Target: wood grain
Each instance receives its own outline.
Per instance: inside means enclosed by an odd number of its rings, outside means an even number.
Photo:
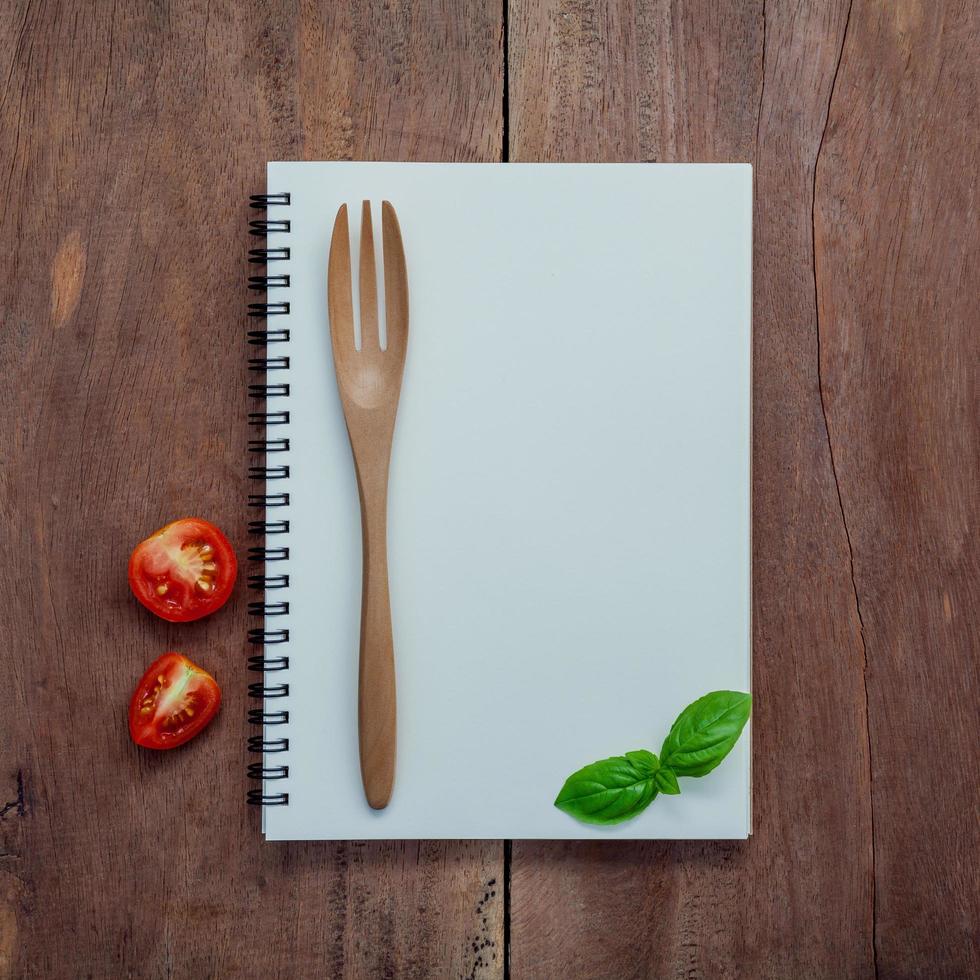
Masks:
[[[0,581],[6,643],[0,748],[0,977],[503,976],[507,940],[513,977],[965,977],[978,975],[976,729],[978,612],[976,388],[969,385],[977,320],[977,7],[966,0],[798,3],[781,0],[509,0],[506,53],[500,2],[313,0],[282,4],[163,3],[31,4],[24,0],[0,20],[0,240],[7,258],[0,286],[0,534],[9,561]],[[755,836],[746,844],[515,843],[506,868],[499,842],[264,845],[244,798],[244,594],[211,620],[178,628],[150,618],[128,594],[122,571],[133,543],[169,518],[194,511],[215,520],[245,547],[244,198],[262,187],[268,158],[499,160],[507,107],[511,160],[752,160],[755,168]],[[223,681],[226,707],[208,736],[170,757],[138,753],[127,740],[121,708],[145,663],[170,647],[199,659]]]
[[[0,393],[0,523],[8,565],[0,581],[6,643],[0,752],[0,977],[502,976],[502,847],[500,842],[274,846],[261,842],[256,813],[245,805],[245,590],[214,618],[179,628],[151,618],[129,595],[124,572],[130,548],[167,519],[198,512],[224,527],[240,551],[246,543],[245,305],[247,195],[264,189],[266,160],[301,156],[499,160],[502,135],[501,4],[362,2],[346,4],[100,3],[87,6],[13,3],[0,23],[0,176],[4,275],[0,283],[0,359],[6,380]],[[182,650],[215,672],[226,694],[222,714],[205,737],[172,754],[150,755],[129,744],[124,713],[131,687],[147,663],[166,649]]]
[[[386,344],[382,349],[378,315],[378,290],[370,200],[363,200],[361,209],[359,266],[360,346],[355,347],[355,321],[352,297],[353,268],[347,205],[342,203],[333,226],[327,270],[328,308],[333,362],[357,479],[362,533],[362,577],[358,694],[358,727],[361,776],[366,799],[376,810],[388,806],[395,779],[397,733],[395,661],[390,603],[387,546],[389,466],[409,332],[407,268],[397,215],[388,200],[382,203]]]
[[[977,757],[980,692],[980,563],[976,546],[980,503],[976,485],[980,424],[976,380],[980,253],[977,199],[980,119],[977,62],[980,10],[975,3],[854,5],[818,170],[814,230],[820,325],[822,387],[863,626],[871,738],[877,963],[881,977],[980,977],[980,913]]]

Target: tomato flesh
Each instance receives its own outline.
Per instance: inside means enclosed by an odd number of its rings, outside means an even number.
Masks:
[[[129,729],[133,741],[144,747],[154,749],[169,749],[184,744],[206,727],[218,711],[221,698],[220,689],[212,676],[181,654],[169,651],[152,663],[137,686],[130,703],[129,712]]]
[[[185,518],[170,523],[137,545],[130,558],[128,573],[130,587],[138,600],[158,616],[172,622],[186,622],[201,618],[215,611],[225,604],[231,594],[237,574],[237,562],[230,542],[216,526],[200,518]]]

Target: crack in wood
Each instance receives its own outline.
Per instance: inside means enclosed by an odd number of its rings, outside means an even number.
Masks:
[[[766,10],[766,0],[762,0],[762,34],[761,57],[761,79],[759,103],[757,112],[755,142],[755,154],[757,163],[760,147],[760,141],[761,119],[764,102],[765,90],[766,48],[766,29],[767,25]]]
[[[17,773],[17,795],[15,799],[5,804],[0,810],[0,819],[4,819],[10,810],[16,810],[16,816],[23,817],[26,813],[24,783],[23,774],[23,770],[19,769]]]
[[[867,681],[868,661],[867,641],[855,571],[854,550],[845,510],[829,423],[823,379],[815,216],[818,168],[831,116],[831,112],[847,39],[853,5],[850,0],[845,18],[840,48],[832,80],[825,119],[814,161],[811,197],[811,246],[813,269],[816,330],[818,393],[829,455],[831,471],[848,552],[849,575],[858,623],[862,655],[862,678],[865,707],[869,776],[869,805],[871,848],[871,941],[874,976],[878,977],[877,923],[878,914],[877,899],[877,882],[872,747],[870,727],[870,700]]]

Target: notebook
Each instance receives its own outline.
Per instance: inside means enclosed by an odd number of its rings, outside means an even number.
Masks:
[[[253,708],[252,802],[262,803],[266,839],[474,838],[739,839],[751,833],[749,731],[710,777],[682,780],[681,796],[659,796],[636,820],[606,828],[579,823],[553,805],[566,777],[585,764],[642,747],[657,752],[679,709],[712,689],[750,690],[751,168],[747,165],[524,165],[272,162],[254,219],[253,286],[268,290],[252,307],[254,422],[267,427],[255,442],[254,531],[266,535],[251,557],[265,560],[251,584],[265,589],[251,636],[262,652],[251,658]],[[397,771],[391,804],[376,812],[365,803],[358,762],[357,707],[361,543],[358,493],[331,357],[325,269],[334,217],[343,202],[356,217],[363,199],[372,200],[379,257],[382,199],[398,212],[408,266],[411,326],[390,471],[388,550],[398,701]],[[359,220],[351,220],[352,254],[358,255]]]

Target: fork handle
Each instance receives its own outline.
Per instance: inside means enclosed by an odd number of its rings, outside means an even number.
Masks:
[[[386,465],[383,474],[373,479],[358,471],[358,480],[362,522],[363,556],[358,716],[360,761],[363,786],[369,806],[376,809],[384,808],[390,800],[394,779],[396,752],[396,692],[386,544],[387,472]]]

